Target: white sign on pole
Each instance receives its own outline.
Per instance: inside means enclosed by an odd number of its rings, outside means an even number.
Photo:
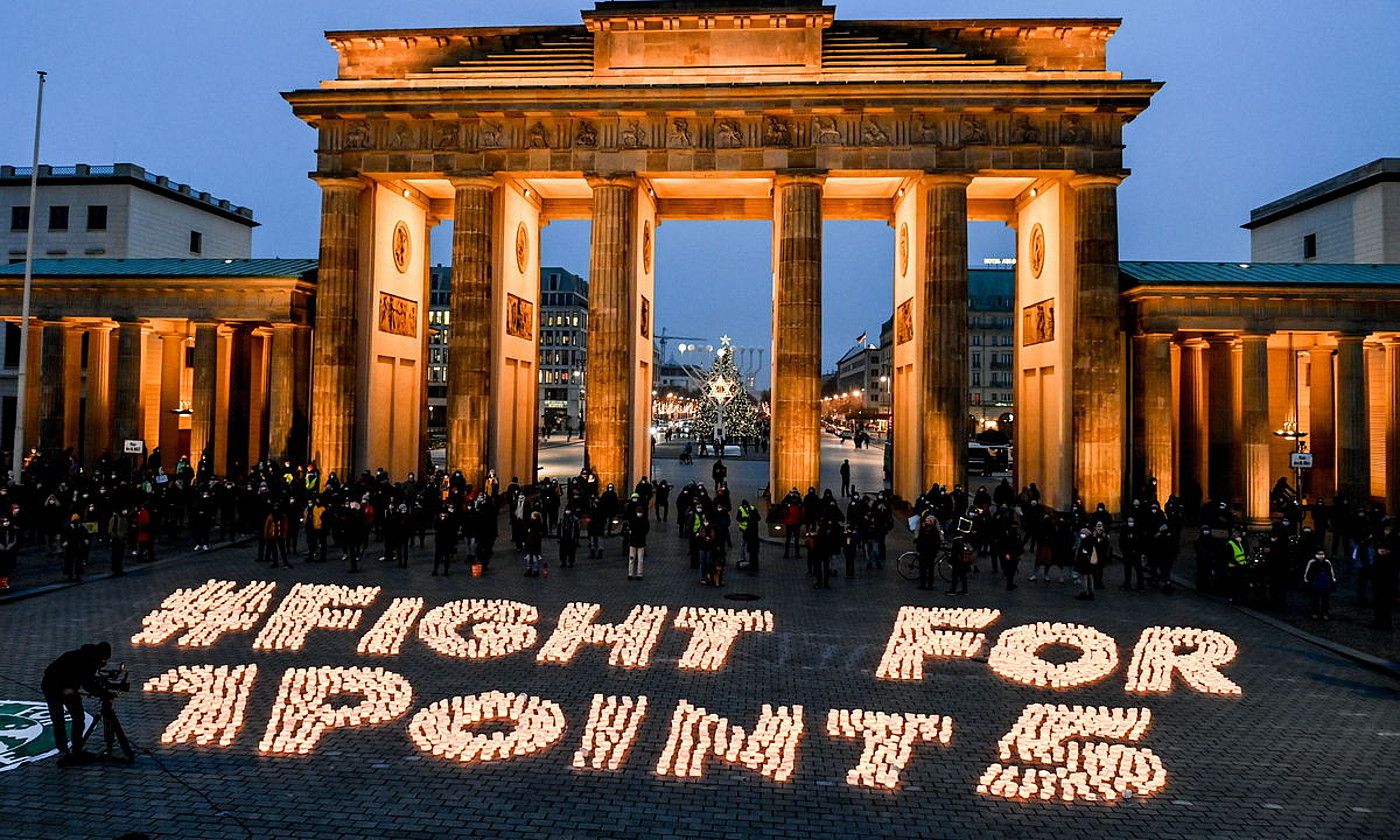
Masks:
[[[1309,469],[1313,467],[1313,453],[1300,453],[1296,452],[1290,454],[1290,467],[1293,469]]]
[[[144,450],[144,442],[141,440],[125,440],[123,452],[126,454],[142,454]]]

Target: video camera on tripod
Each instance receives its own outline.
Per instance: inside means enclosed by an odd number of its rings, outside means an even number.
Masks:
[[[93,678],[92,684],[84,689],[84,693],[96,699],[102,700],[106,697],[112,697],[129,692],[130,688],[130,677],[124,663],[117,668],[98,669]]]
[[[99,701],[100,705],[99,715],[83,734],[81,742],[75,745],[75,754],[81,753],[82,748],[90,739],[99,725],[103,726],[104,750],[99,756],[104,759],[116,760],[113,755],[114,741],[119,745],[126,764],[134,764],[135,754],[115,713],[114,702],[116,698],[130,690],[130,678],[124,663],[117,668],[98,669],[90,681],[83,686],[83,693]]]

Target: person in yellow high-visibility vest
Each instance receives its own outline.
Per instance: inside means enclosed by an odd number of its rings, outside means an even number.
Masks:
[[[1244,532],[1237,530],[1232,533],[1227,545],[1230,552],[1227,562],[1226,575],[1226,589],[1229,599],[1233,603],[1241,599],[1245,590],[1246,577],[1250,562],[1246,549]]]

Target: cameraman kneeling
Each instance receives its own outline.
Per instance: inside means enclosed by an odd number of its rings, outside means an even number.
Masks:
[[[85,688],[91,693],[99,693],[100,689],[94,681],[97,671],[108,663],[112,650],[109,643],[102,642],[95,644],[85,644],[81,648],[62,654],[45,669],[41,685],[52,723],[55,744],[60,753],[60,764],[66,764],[70,758],[70,739],[66,736],[64,714],[65,708],[71,720],[72,746],[81,751],[85,719],[79,688]]]

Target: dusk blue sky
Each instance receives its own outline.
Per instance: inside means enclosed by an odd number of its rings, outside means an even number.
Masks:
[[[335,72],[335,54],[321,35],[327,29],[437,27],[577,22],[583,3],[572,0],[416,0],[406,4],[374,0],[242,0],[216,3],[185,0],[7,0],[4,47],[0,52],[0,162],[27,165],[31,154],[35,68],[49,71],[43,161],[51,164],[133,162],[251,208],[262,225],[254,235],[255,256],[316,256],[320,195],[305,175],[313,166],[313,131],[293,117],[278,92],[312,85]],[[1122,17],[1123,26],[1110,45],[1110,68],[1167,83],[1148,111],[1126,129],[1127,159],[1134,173],[1120,190],[1121,255],[1126,259],[1241,260],[1250,254],[1244,223],[1251,208],[1381,156],[1400,154],[1400,46],[1400,0],[1213,0],[1084,0],[1077,2],[966,0],[845,0],[836,4],[840,18],[907,18]],[[761,223],[671,223],[658,230],[657,324],[675,333],[734,337],[739,344],[768,345],[770,312],[769,225]],[[886,225],[872,222],[826,224],[824,351],[828,368],[863,330],[874,333],[891,308],[892,236]],[[588,225],[578,222],[551,225],[543,237],[544,261],[587,274]],[[977,224],[971,234],[971,261],[1014,255],[1012,239],[1001,225]],[[435,254],[445,261],[449,232],[441,225],[435,235]]]

